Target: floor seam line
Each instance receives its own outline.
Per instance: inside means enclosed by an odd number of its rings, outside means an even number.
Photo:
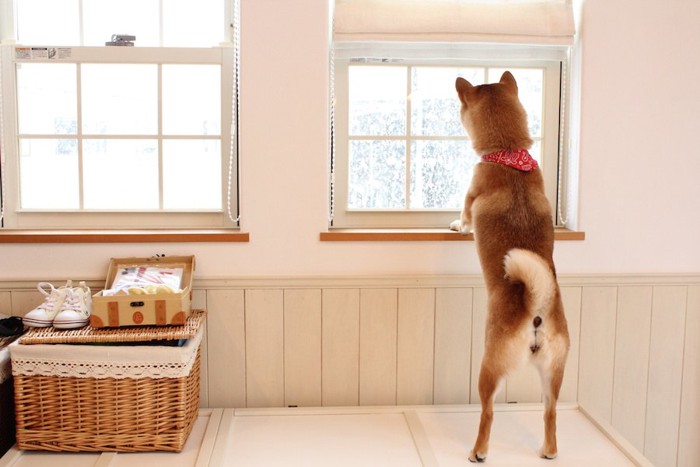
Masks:
[[[423,467],[439,467],[439,464],[436,458],[431,444],[418,414],[415,410],[408,410],[403,412],[403,415],[411,434],[414,445],[422,463]]]

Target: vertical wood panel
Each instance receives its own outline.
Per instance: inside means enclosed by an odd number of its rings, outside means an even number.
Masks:
[[[397,371],[397,404],[402,405],[428,405],[433,403],[433,381],[435,306],[435,289],[412,289],[399,289],[398,300]]]
[[[291,405],[311,407],[321,406],[321,291],[317,289],[291,289],[284,292],[284,349],[285,371],[285,406]]]
[[[639,389],[647,387],[651,320],[652,298],[652,287],[620,287],[618,291],[618,302],[613,395],[612,425],[642,453],[644,448],[645,419],[647,399],[646,391]]]
[[[245,292],[246,360],[247,375],[246,384],[247,407],[280,407],[284,405],[284,352],[283,341],[284,337],[283,314],[283,290],[258,290],[252,289]]]
[[[207,353],[208,341],[207,324],[205,320],[203,338],[200,345],[200,358],[201,362],[200,369],[200,398],[199,407],[209,407],[209,388],[208,351]],[[207,309],[206,290],[204,289],[194,289],[192,292],[192,298],[191,305],[193,309]]]
[[[654,465],[665,466],[675,465],[677,458],[678,434],[680,418],[680,407],[683,361],[685,314],[687,299],[687,286],[660,286],[654,288],[651,329],[651,337],[645,442],[644,454]]]
[[[612,392],[613,388],[615,333],[616,323],[617,287],[584,287],[582,295],[579,380],[579,402],[585,409],[599,417],[605,422],[610,423],[612,414]]]
[[[361,289],[360,303],[360,405],[396,405],[397,325],[397,289]]]
[[[13,309],[12,311],[11,292],[7,291],[2,291],[0,294],[0,316],[8,316],[12,315]]]
[[[700,444],[698,440],[700,436],[700,294],[700,286],[690,286],[688,290],[688,295],[686,315],[685,344],[683,368],[683,380],[681,406],[681,415],[679,432],[678,467],[695,467],[700,466]]]
[[[234,407],[241,408],[246,407],[246,347],[245,324],[245,306],[243,290],[207,290],[207,334],[208,400],[210,407]]]
[[[322,402],[324,406],[355,406],[359,404],[359,351],[360,293],[359,289],[324,289],[322,297]]]
[[[472,299],[472,290],[465,288],[437,288],[436,293],[435,328],[434,404],[469,404],[470,382]]]
[[[12,291],[11,302],[11,314],[15,316],[23,316],[30,311],[39,305],[44,301],[44,296],[39,293],[38,290],[35,289],[31,291],[20,290],[22,291]]]
[[[484,354],[485,340],[485,329],[488,310],[488,296],[486,288],[482,287],[474,288],[473,299],[472,330],[471,382],[470,403],[479,404],[480,400],[478,389],[478,382],[482,359]],[[505,392],[502,387],[497,393],[495,399],[495,403],[506,403]]]
[[[542,389],[539,374],[534,366],[528,362],[508,376],[506,383],[505,390],[506,401],[509,403],[525,403],[540,402],[542,399]]]
[[[578,402],[578,396],[579,357],[580,335],[582,290],[580,287],[562,287],[561,292],[570,338],[570,347],[566,365],[564,377],[560,393],[559,401],[564,402]]]

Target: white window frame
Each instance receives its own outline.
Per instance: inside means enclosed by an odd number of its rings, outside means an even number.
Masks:
[[[221,67],[221,134],[213,138],[220,141],[221,155],[221,209],[92,210],[80,209],[70,210],[20,209],[19,160],[17,112],[16,64],[26,61],[36,63],[50,61],[41,59],[24,60],[16,56],[13,0],[0,0],[0,10],[9,14],[0,21],[0,119],[2,156],[0,169],[2,178],[0,228],[37,230],[42,229],[92,229],[109,230],[138,229],[190,229],[229,228],[236,229],[240,226],[238,181],[238,69],[239,11],[238,0],[223,0],[225,17],[221,19],[224,41],[214,47],[99,47],[69,46],[69,57],[51,61],[52,63],[85,63],[154,64],[159,68],[167,64],[213,64]],[[158,135],[138,136],[161,141],[169,139],[213,139],[209,136],[193,135],[163,136],[160,124]],[[128,184],[129,180],[115,180],[113,186],[104,189],[117,189]],[[21,44],[22,47],[43,46],[48,44]],[[162,105],[159,98],[159,123],[161,119]],[[159,96],[162,83],[159,71]],[[118,135],[129,140],[133,135]],[[162,179],[160,188],[162,200]],[[162,162],[162,150],[159,156]]]
[[[347,208],[349,172],[349,154],[348,87],[348,69],[350,65],[412,66],[510,68],[544,68],[544,103],[542,129],[542,168],[545,181],[545,190],[555,217],[554,221],[559,225],[558,207],[562,203],[559,186],[561,182],[559,172],[564,157],[562,143],[565,129],[564,100],[569,49],[563,46],[520,46],[508,44],[497,45],[430,43],[381,43],[335,42],[333,53],[333,93],[331,187],[330,228],[445,228],[460,215],[460,209],[351,209]],[[465,130],[463,138],[444,137],[449,140],[469,140]],[[410,194],[410,178],[406,175],[406,192]],[[409,152],[411,135],[407,134],[405,140]],[[407,165],[407,174],[411,171]]]

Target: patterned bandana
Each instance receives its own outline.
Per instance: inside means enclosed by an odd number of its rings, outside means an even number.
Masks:
[[[488,154],[482,156],[481,161],[484,162],[492,162],[504,165],[523,171],[530,171],[538,168],[538,164],[536,160],[532,158],[528,151],[525,149],[520,149],[516,150],[505,150]]]

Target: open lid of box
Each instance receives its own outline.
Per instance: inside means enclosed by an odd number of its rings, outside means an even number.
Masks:
[[[181,279],[177,288],[184,292],[188,292],[191,287],[192,281],[192,276],[195,266],[195,260],[194,256],[163,256],[159,257],[142,258],[140,257],[118,258],[111,258],[107,276],[105,283],[105,289],[109,289],[113,288],[119,274],[125,274],[126,271],[132,268],[139,268],[146,271],[148,268],[181,271]]]

